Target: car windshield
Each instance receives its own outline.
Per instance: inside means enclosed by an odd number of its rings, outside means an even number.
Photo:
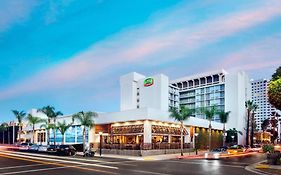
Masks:
[[[67,145],[60,145],[59,148],[66,148],[70,146]]]
[[[215,149],[213,149],[212,152],[219,152],[223,151],[219,148]]]

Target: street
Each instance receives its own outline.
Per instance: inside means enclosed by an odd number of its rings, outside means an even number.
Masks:
[[[229,158],[218,160],[207,160],[199,159],[195,160],[191,159],[179,159],[155,161],[141,161],[129,160],[114,158],[102,158],[98,157],[88,158],[84,158],[79,156],[73,157],[64,157],[42,154],[35,154],[22,152],[4,151],[1,150],[0,155],[0,175],[19,174],[45,175],[49,174],[56,175],[83,174],[131,174],[172,175],[186,174],[199,175],[203,174],[226,175],[248,175],[255,174],[244,169],[245,167],[250,164],[257,162],[265,158],[260,154],[244,157]]]

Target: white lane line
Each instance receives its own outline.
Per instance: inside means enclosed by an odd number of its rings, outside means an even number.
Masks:
[[[41,157],[54,158],[58,159],[73,160],[79,160],[89,162],[105,162],[107,161],[95,160],[83,159],[79,158],[63,157],[56,156],[46,155],[39,154],[25,153],[21,152],[5,151],[1,151],[4,152],[19,155],[17,154],[26,155],[37,157]]]
[[[31,159],[42,160],[54,162],[58,162],[67,163],[79,165],[92,166],[105,168],[112,169],[120,169],[117,167],[109,166],[105,165],[93,164],[80,162],[74,161],[63,160],[57,159],[52,159],[40,157],[34,157],[22,155],[18,155],[7,153],[2,152],[1,154],[0,152],[0,154],[12,156],[17,157],[21,157]]]
[[[55,156],[45,155],[37,154],[27,153],[19,152],[5,151],[5,152],[17,155],[19,154],[23,155],[27,155],[35,157],[40,157],[55,158],[63,160],[75,160],[87,162],[96,162],[96,163],[101,165],[104,164],[118,164],[131,166],[135,166],[137,165],[127,164],[125,163],[128,162],[135,162],[137,161],[130,160],[115,162],[117,161],[104,161],[88,159],[75,158],[63,157]],[[18,154],[15,154],[16,153]]]
[[[196,164],[201,165],[205,164],[209,166],[222,166],[227,167],[240,168],[244,168],[245,166],[232,165],[220,164],[208,163],[200,162],[202,163],[196,162],[186,162],[172,161],[165,161],[168,162],[174,163],[189,164]]]
[[[148,171],[138,170],[130,170],[133,172],[144,174],[149,174],[162,175],[171,175],[169,174],[161,173]]]
[[[20,171],[10,172],[4,173],[0,173],[0,175],[4,175],[17,174],[28,173],[32,172],[45,171],[55,170],[60,169],[71,168],[80,167],[78,166],[63,166],[65,167],[60,167],[46,168],[38,169],[28,170]]]
[[[1,167],[0,170],[11,169],[13,169],[25,167],[39,166],[45,165],[43,164],[30,164],[32,165],[27,165],[15,166],[5,167]]]

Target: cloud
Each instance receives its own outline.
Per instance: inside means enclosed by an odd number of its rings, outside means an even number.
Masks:
[[[139,63],[146,64],[164,63],[167,61],[176,60],[186,55],[191,51],[200,47],[217,41],[263,23],[281,15],[281,1],[266,1],[261,5],[249,10],[231,13],[214,19],[210,21],[204,21],[197,24],[187,25],[183,25],[181,16],[174,11],[179,10],[186,9],[187,5],[180,8],[183,9],[174,9],[164,17],[160,17],[160,19],[153,19],[144,25],[129,29],[93,45],[83,52],[74,56],[67,61],[61,64],[43,71],[32,77],[0,91],[0,99],[4,99],[25,93],[47,89],[63,87],[84,81],[88,79],[96,79],[101,75],[113,69],[118,68],[132,66]],[[167,25],[175,27],[162,28]]]
[[[246,70],[254,70],[263,68],[272,67],[277,65],[281,65],[281,49],[280,51],[281,45],[280,41],[281,39],[281,33],[279,33],[272,36],[251,44],[248,46],[240,50],[233,53],[227,55],[223,57],[222,62],[218,65],[222,65],[222,67],[235,69]]]
[[[21,0],[6,0],[2,1],[1,0],[0,15],[0,33],[3,32],[4,32],[10,28],[11,26],[15,24],[23,21],[27,19],[34,8],[35,6],[36,8],[37,2],[34,0],[23,1]]]
[[[71,4],[74,0],[63,0],[57,1],[53,0],[49,0],[48,3],[48,8],[45,18],[45,24],[48,25],[56,22],[59,16],[64,12],[64,8]]]

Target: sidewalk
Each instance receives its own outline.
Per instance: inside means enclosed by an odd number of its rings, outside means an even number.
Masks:
[[[266,160],[263,161],[261,161],[257,163],[247,166],[245,169],[249,171],[254,172],[258,174],[281,174],[281,165],[271,165],[263,164],[267,162]]]
[[[174,154],[164,154],[160,155],[142,156],[144,157],[138,156],[128,156],[124,155],[108,154],[102,154],[101,158],[102,157],[107,158],[115,158],[131,160],[149,161],[162,160],[176,159],[187,158],[193,158],[202,157],[206,151],[206,150],[202,151],[198,151],[198,155],[197,156],[195,152],[185,153],[184,152],[184,156],[180,156],[180,153]],[[82,152],[78,152],[77,155],[83,156],[83,154]],[[96,152],[95,157],[100,157],[98,153],[97,154]]]

